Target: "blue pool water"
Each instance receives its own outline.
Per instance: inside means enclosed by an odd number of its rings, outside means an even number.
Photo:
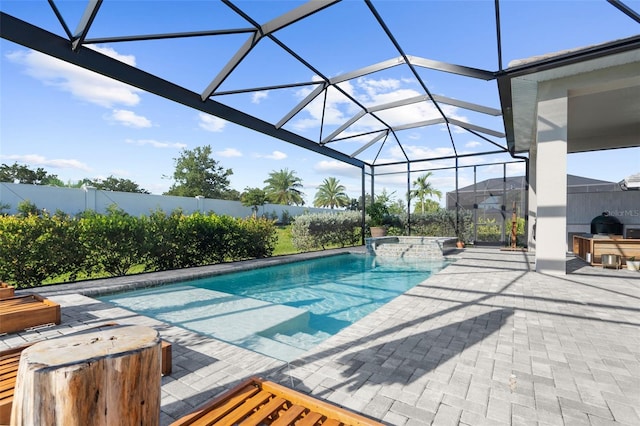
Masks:
[[[286,361],[293,360],[322,341],[365,316],[424,280],[447,265],[447,261],[422,259],[418,261],[384,260],[364,255],[349,254],[329,257],[216,276],[159,287],[105,296],[100,299],[141,314],[271,356]]]

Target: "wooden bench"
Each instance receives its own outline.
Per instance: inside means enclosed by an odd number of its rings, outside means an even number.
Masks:
[[[241,424],[245,426],[269,425],[274,426],[286,426],[290,425],[303,426],[338,426],[342,425],[383,426],[376,421],[277,384],[254,377],[242,382],[232,389],[217,397],[204,406],[174,422],[170,426],[183,426],[232,425]]]
[[[60,324],[61,320],[60,306],[54,302],[35,294],[28,294],[30,295],[15,296],[0,300],[0,333],[10,333],[20,331],[28,328],[52,323],[56,324]]]
[[[22,346],[5,350],[0,352],[0,425],[5,425],[9,424],[17,375],[19,366],[20,357],[23,350],[36,343],[34,342]],[[161,339],[161,369],[162,375],[167,375],[171,374],[172,368],[172,347],[171,343]],[[106,323],[90,329],[81,331],[80,333],[119,325],[116,323]]]

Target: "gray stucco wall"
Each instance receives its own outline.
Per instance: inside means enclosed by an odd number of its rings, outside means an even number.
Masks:
[[[567,207],[567,233],[590,233],[590,228],[591,220],[606,211],[611,216],[616,217],[624,226],[624,233],[629,228],[640,228],[640,191],[635,190],[629,191],[576,193],[568,194]]]

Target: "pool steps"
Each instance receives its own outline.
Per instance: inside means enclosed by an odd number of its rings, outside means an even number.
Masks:
[[[371,297],[376,298],[388,296],[387,292],[393,290],[373,285],[369,290],[374,291],[375,295],[363,296],[358,293],[351,295],[351,290],[362,288],[362,284],[358,278],[344,277],[338,283],[326,284],[309,281],[304,273],[297,279],[303,291],[289,294],[284,298],[271,295],[269,289],[261,287],[260,300],[216,290],[212,290],[187,282],[164,287],[156,287],[102,296],[100,299],[165,322],[285,361],[301,358],[307,351],[332,334],[332,330],[341,328],[350,321],[339,316],[325,316],[326,311],[333,312],[334,306],[320,306],[322,314],[308,312],[309,307],[324,300],[317,292],[338,292],[341,297],[365,297],[364,304]],[[398,258],[363,256],[364,262],[372,262],[371,277],[374,283],[384,279],[383,275],[405,272],[406,264],[416,259],[404,259],[398,264]],[[420,267],[433,263],[431,270],[436,271],[445,266],[440,256],[427,259],[419,258]],[[250,278],[233,284],[240,286],[252,281],[263,282],[263,279]],[[313,287],[315,291],[307,291],[307,287]],[[325,284],[330,288],[324,289]]]
[[[308,329],[310,315],[307,310],[280,304],[276,304],[222,292],[185,285],[178,288],[172,288],[170,293],[165,289],[159,288],[152,291],[156,293],[167,292],[167,297],[156,298],[156,303],[151,305],[148,298],[134,293],[125,299],[119,298],[117,303],[124,308],[130,307],[142,313],[146,311],[152,312],[158,319],[244,347],[286,361],[290,361],[299,357],[308,350],[305,345],[301,348],[293,345],[297,338],[310,342],[316,340],[313,334],[295,331]]]

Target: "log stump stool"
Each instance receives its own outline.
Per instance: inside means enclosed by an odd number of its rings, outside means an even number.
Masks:
[[[161,346],[158,332],[152,328],[140,326],[126,326],[58,338],[37,343],[23,351],[20,360],[11,416],[11,425],[58,425],[62,426],[111,425],[156,425],[160,424]]]

